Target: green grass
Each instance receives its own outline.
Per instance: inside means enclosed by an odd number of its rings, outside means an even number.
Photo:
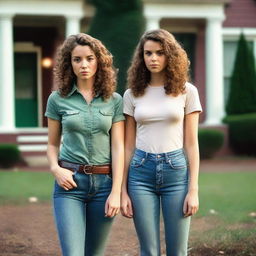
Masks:
[[[256,212],[256,172],[247,172],[221,173],[200,173],[200,194],[200,210],[197,216],[204,216],[213,215],[209,212],[211,208],[217,212],[216,216],[218,216],[226,222],[247,222],[256,221],[251,217],[247,215],[251,212]]]
[[[47,201],[51,200],[51,195],[53,187],[53,181],[54,181],[53,177],[50,173],[42,172],[34,172],[16,171],[18,172],[10,171],[0,171],[0,204],[21,204],[27,202],[29,197],[37,197],[39,201]]]
[[[249,228],[241,229],[242,228],[231,230],[227,230],[227,227],[223,226],[221,227],[217,227],[202,233],[196,234],[198,233],[193,232],[193,236],[190,236],[190,243],[189,243],[192,248],[190,256],[213,256],[222,255],[219,253],[220,251],[224,252],[224,255],[233,256],[255,256],[256,246],[256,232],[255,228],[247,229]]]
[[[219,173],[201,173],[199,182],[200,186],[200,209],[196,216],[196,217],[215,216],[226,222],[255,222],[255,219],[247,215],[251,212],[256,212],[256,172],[247,172]],[[29,172],[19,171],[15,172],[11,171],[0,171],[0,204],[15,203],[22,203],[27,202],[29,197],[35,196],[41,201],[45,201],[50,200],[53,187],[53,177],[50,173],[42,172]],[[213,209],[218,213],[214,215],[210,213],[210,209]]]

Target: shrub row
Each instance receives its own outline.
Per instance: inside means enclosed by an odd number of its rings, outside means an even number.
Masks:
[[[225,123],[228,124],[229,128],[229,140],[230,146],[234,152],[234,153],[238,154],[247,155],[256,155],[256,113],[250,113],[252,114],[231,115],[227,116],[224,120]]]
[[[13,167],[13,166],[21,161],[21,155],[17,145],[13,144],[0,144],[0,167],[4,168],[8,168]]]
[[[201,159],[205,159],[212,158],[217,151],[222,147],[224,140],[224,136],[223,132],[215,129],[205,128],[199,128],[198,135],[199,147],[200,153],[200,157]]]

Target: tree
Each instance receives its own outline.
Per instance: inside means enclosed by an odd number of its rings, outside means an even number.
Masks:
[[[109,0],[105,1],[99,0],[86,0],[96,7],[96,12],[91,22],[88,34],[92,35],[103,42],[112,54],[114,57],[114,63],[118,70],[118,84],[117,91],[123,95],[126,85],[127,70],[129,66],[132,55],[142,33],[143,33],[145,24],[142,12],[143,11],[141,0],[131,0],[127,1],[121,0]]]
[[[249,47],[243,34],[241,34],[238,44],[234,67],[231,79],[230,89],[230,93],[228,99],[226,107],[226,111],[228,115],[238,114],[242,114],[256,112],[256,73],[254,57],[252,50]]]

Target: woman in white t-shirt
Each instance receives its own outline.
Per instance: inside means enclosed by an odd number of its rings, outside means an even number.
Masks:
[[[136,49],[128,74],[128,84],[129,88],[124,95],[124,113],[126,117],[125,162],[125,172],[122,189],[122,214],[127,217],[133,217],[140,244],[140,256],[161,256],[160,241],[160,212],[162,211],[165,229],[166,256],[187,256],[187,249],[190,221],[190,217],[196,213],[199,207],[198,190],[199,154],[197,133],[199,114],[202,110],[196,87],[187,82],[188,78],[189,61],[186,53],[172,35],[164,29],[146,32],[142,37]]]

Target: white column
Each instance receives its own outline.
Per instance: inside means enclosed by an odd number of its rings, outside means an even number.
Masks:
[[[222,28],[222,18],[213,18],[207,20],[206,37],[206,119],[205,124],[210,125],[218,125],[222,123],[222,119],[225,113],[224,106],[224,99],[223,76],[223,51]]]
[[[146,31],[150,30],[159,29],[160,27],[160,19],[162,18],[158,17],[148,17],[150,16],[146,17]]]
[[[77,34],[81,32],[80,29],[80,18],[82,17],[76,16],[66,16],[66,37],[70,36],[71,35]]]
[[[13,42],[13,28],[12,19],[13,15],[2,15],[0,18],[0,130],[13,130],[15,127],[15,101],[14,80],[14,65]]]

